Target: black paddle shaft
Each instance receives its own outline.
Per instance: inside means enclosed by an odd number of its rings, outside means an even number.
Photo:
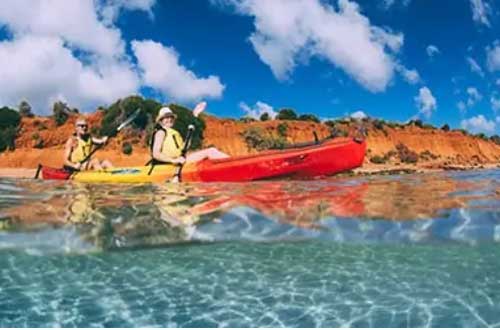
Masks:
[[[141,109],[139,108],[116,128],[114,134],[112,134],[112,136],[117,134],[118,133],[125,127],[131,123],[137,117],[141,111]],[[100,144],[97,144],[97,145],[80,163],[83,164],[91,159],[92,156],[106,144],[104,143]],[[109,136],[108,141],[110,137]]]
[[[191,143],[192,137],[193,139],[193,134],[195,129],[194,125],[189,125],[188,130],[186,137],[185,143],[181,152],[181,157],[186,157],[187,152]],[[179,182],[181,182],[181,177],[182,169],[184,164],[180,164],[176,170],[174,177],[177,177]]]

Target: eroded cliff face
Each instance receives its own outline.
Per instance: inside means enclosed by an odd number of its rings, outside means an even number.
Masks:
[[[446,132],[438,129],[422,128],[411,125],[396,127],[385,126],[379,130],[369,123],[362,123],[367,129],[367,138],[368,150],[365,164],[369,164],[372,157],[377,156],[381,157],[395,151],[398,144],[404,144],[412,151],[418,154],[426,153],[432,155],[432,159],[419,159],[417,165],[442,164],[471,165],[500,163],[500,146],[491,141],[466,135],[459,131]],[[290,144],[314,141],[314,131],[320,139],[330,136],[331,130],[327,125],[312,122],[290,121],[243,122],[230,119],[223,119],[210,116],[203,116],[206,123],[203,143],[205,147],[214,146],[234,156],[252,154],[259,151],[248,146],[243,135],[248,129],[256,129],[268,138],[282,138]],[[71,117],[64,125],[57,127],[53,120],[47,117],[37,117],[35,118],[23,118],[16,141],[16,151],[0,153],[0,167],[14,167],[35,168],[39,163],[57,167],[62,165],[64,144],[73,131],[75,117]],[[149,158],[149,151],[146,145],[146,133],[123,130],[104,150],[98,152],[96,156],[102,159],[107,158],[119,166],[132,166],[143,165]],[[348,122],[337,125],[338,130],[354,136],[360,123]],[[91,127],[99,127],[102,117],[101,111],[86,115]],[[132,143],[134,152],[130,155],[123,155],[122,144],[126,141]],[[286,134],[279,133],[279,124],[286,124]],[[41,139],[44,147],[34,148]],[[388,158],[387,162],[398,163],[397,159]]]
[[[401,128],[384,128],[385,132],[378,130],[370,130],[367,139],[368,150],[367,159],[375,155],[384,155],[395,149],[399,143],[406,145],[409,149],[419,154],[423,153],[427,151],[438,158],[434,161],[447,162],[451,162],[457,164],[477,164],[500,163],[500,145],[475,137],[466,135],[459,131],[453,131],[447,132],[436,129],[426,129],[412,126]]]

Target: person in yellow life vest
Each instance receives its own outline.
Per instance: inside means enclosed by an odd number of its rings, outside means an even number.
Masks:
[[[92,150],[94,145],[106,144],[108,137],[98,138],[93,137],[88,133],[89,127],[87,121],[83,118],[76,120],[75,127],[75,133],[67,141],[65,145],[64,162],[64,168],[69,171],[92,170],[99,170],[111,168],[112,164],[108,160],[100,161],[94,157],[87,159]]]
[[[191,152],[184,157],[182,155],[182,150],[184,146],[184,141],[179,132],[172,128],[175,122],[176,116],[171,109],[167,107],[163,107],[159,112],[156,121],[156,125],[151,144],[151,152],[152,158],[155,163],[161,163],[182,164],[188,162],[197,162],[206,159],[221,159],[230,157],[230,156],[213,147],[193,152]]]

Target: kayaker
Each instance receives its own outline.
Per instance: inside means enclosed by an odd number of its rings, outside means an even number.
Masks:
[[[99,170],[111,168],[112,164],[108,160],[100,161],[96,157],[86,160],[86,159],[91,152],[94,145],[101,145],[107,143],[108,137],[97,138],[93,137],[88,133],[89,129],[89,126],[85,118],[79,118],[75,124],[75,132],[67,141],[65,145],[64,162],[64,168],[69,171],[92,170]]]
[[[161,163],[181,164],[200,161],[204,159],[221,159],[230,157],[230,156],[213,147],[188,153],[185,158],[181,156],[182,150],[184,143],[183,139],[179,132],[172,128],[175,122],[176,116],[169,107],[163,107],[160,110],[156,119],[156,125],[151,144],[151,155],[153,160],[156,164]]]

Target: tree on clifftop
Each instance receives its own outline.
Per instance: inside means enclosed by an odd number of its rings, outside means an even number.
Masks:
[[[292,109],[286,108],[279,110],[277,117],[276,115],[276,119],[283,120],[297,120],[297,116],[296,112]]]
[[[34,117],[34,114],[32,113],[32,109],[30,104],[26,101],[25,100],[21,101],[18,107],[19,111],[19,114],[23,117]]]
[[[262,121],[266,121],[270,119],[269,113],[266,112],[264,113],[260,116],[260,120]]]
[[[298,119],[302,121],[309,121],[317,123],[321,123],[320,122],[319,118],[312,114],[302,114],[304,115],[300,115]]]
[[[72,109],[64,102],[60,101],[56,101],[53,105],[53,113],[54,119],[58,127],[64,124],[70,116],[79,113],[78,109]]]
[[[15,140],[20,122],[21,119],[19,113],[16,111],[7,107],[2,107],[0,110],[0,152],[4,151],[7,149],[13,150],[15,147]]]

